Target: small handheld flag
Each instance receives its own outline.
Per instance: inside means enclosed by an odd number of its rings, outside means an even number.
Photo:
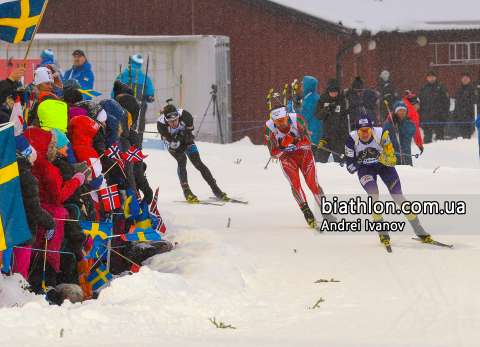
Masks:
[[[31,40],[39,20],[46,0],[23,0],[21,1],[0,1],[0,40],[15,44],[21,41],[27,41]]]
[[[142,155],[144,154],[133,146],[123,155],[123,159],[126,161],[128,161],[132,162],[141,161],[147,157],[147,155]]]
[[[120,207],[121,205],[118,191],[117,186],[112,186],[101,190],[100,191],[101,196],[105,211],[110,211]]]
[[[124,208],[124,213],[125,217],[127,220],[131,220],[135,218],[140,214],[141,210],[137,199],[134,194],[132,189],[130,188],[126,190],[125,195],[126,193],[126,198]]]
[[[159,188],[157,188],[152,202],[150,208],[150,212],[156,215],[159,215],[158,208],[157,203],[158,205],[158,196]]]
[[[118,147],[118,142],[116,142],[106,150],[104,154],[113,159],[117,161],[123,171],[124,167],[125,169],[125,163],[122,157],[124,156]]]
[[[102,286],[110,281],[113,277],[109,272],[104,265],[100,265],[98,268],[89,275],[86,278],[92,287],[92,289],[96,291],[97,290]]]
[[[91,89],[88,90],[78,89],[82,94],[92,97],[92,98],[95,97],[102,95],[102,94]]]
[[[143,229],[132,226],[128,234],[122,234],[121,236],[122,240],[127,241],[161,241],[161,237],[160,236],[156,231],[151,228],[149,228]]]
[[[20,135],[23,131],[24,122],[22,105],[20,100],[20,96],[17,96],[17,98],[11,113],[10,120],[10,122],[14,122],[14,132],[15,136],[16,136]]]

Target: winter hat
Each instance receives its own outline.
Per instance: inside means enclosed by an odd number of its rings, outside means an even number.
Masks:
[[[98,103],[91,100],[85,100],[75,104],[74,107],[84,108],[87,112],[87,116],[92,119],[97,120],[97,117],[99,114],[103,109],[103,107]]]
[[[97,121],[101,122],[105,122],[107,119],[107,113],[102,109],[99,114],[98,113],[96,120],[97,118]]]
[[[73,55],[77,55],[85,57],[85,55],[83,51],[78,49],[76,50],[71,54]]]
[[[367,127],[372,128],[372,122],[371,118],[367,115],[361,115],[357,117],[355,121],[355,125],[357,130],[363,127]]]
[[[407,106],[404,102],[400,101],[398,101],[394,103],[393,109],[395,114],[400,110],[403,109],[407,111],[407,116],[408,114],[408,110]]]
[[[54,60],[54,54],[51,48],[50,48],[43,50],[40,56],[42,60],[43,59]]]
[[[53,84],[53,89],[58,90],[62,90],[63,88],[63,83],[60,77],[60,73],[56,64],[52,63],[53,64],[47,64],[43,66],[47,68],[48,68],[52,74],[54,81],[53,80],[54,86]]]
[[[27,139],[22,135],[19,135],[15,137],[15,144],[16,150],[20,152],[27,158],[32,154],[33,148]]]
[[[72,118],[79,116],[85,116],[87,115],[87,111],[84,109],[76,107],[71,107],[68,111],[68,118],[69,122]]]
[[[136,123],[139,113],[141,105],[140,101],[133,96],[128,94],[119,94],[115,99],[118,103],[132,115],[132,119],[133,123]]]
[[[352,89],[355,90],[363,90],[364,88],[364,83],[363,79],[359,76],[356,76],[352,83]]]
[[[35,70],[34,82],[36,86],[46,82],[54,82],[54,80],[51,70],[46,67],[40,67]]]
[[[282,105],[277,108],[273,109],[270,113],[271,114],[271,118],[273,121],[281,119],[286,117],[287,115],[287,109],[285,108],[286,107]]]
[[[405,100],[406,100],[412,105],[419,104],[420,102],[419,98],[415,95],[411,93],[405,96]]]
[[[84,176],[87,178],[92,172],[88,165],[86,161],[83,162],[74,164],[71,164],[71,166],[74,172],[74,174],[79,173],[84,173]]]
[[[389,72],[390,71],[385,70],[381,72],[380,76],[380,80],[384,82],[385,83],[390,82],[391,80],[391,76]]]
[[[50,92],[43,92],[39,94],[38,99],[38,103],[39,105],[42,101],[51,100],[56,100],[60,101],[60,100],[57,95],[54,94]]]
[[[326,90],[327,93],[334,92],[340,92],[340,87],[339,87],[337,79],[333,78],[332,78],[328,80]]]
[[[464,71],[463,73],[462,71],[461,77],[464,77],[465,76],[470,78],[471,77],[470,72]]]
[[[55,129],[50,129],[53,131],[57,134],[57,148],[59,149],[69,144],[67,143],[69,142],[66,136],[59,130],[54,128]]]
[[[69,78],[63,85],[63,90],[66,91],[66,89],[70,89],[69,88],[77,90],[77,89],[81,89],[81,86],[78,81],[74,78]]]
[[[69,89],[64,90],[64,101],[73,104],[83,101],[83,94],[79,91],[75,89],[71,88],[67,88]]]
[[[121,94],[128,94],[134,96],[134,92],[132,88],[131,88],[126,84],[120,81],[121,80],[116,80],[114,83],[113,91],[114,93],[114,98],[115,100],[117,96]]]
[[[131,60],[131,64],[135,65],[139,67],[141,67],[144,61],[141,54],[136,55],[132,56]]]
[[[435,70],[430,69],[430,71],[429,69],[426,73],[427,78],[428,76],[432,76],[436,77],[436,73]]]
[[[37,113],[41,128],[45,130],[49,130],[53,128],[59,129],[63,133],[65,133],[67,128],[68,122],[68,111],[67,104],[61,101],[55,100],[44,100],[39,105]]]

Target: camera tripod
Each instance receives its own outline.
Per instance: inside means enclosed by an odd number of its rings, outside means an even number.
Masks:
[[[217,93],[218,89],[217,85],[212,84],[211,88],[212,90],[210,93],[212,96],[206,110],[201,122],[197,130],[196,135],[198,135],[200,129],[204,121],[209,108],[213,101],[213,118],[215,118],[215,115],[218,114],[218,125],[220,137],[220,143],[223,144],[225,143],[224,140],[222,128],[221,124],[220,113],[218,108]]]

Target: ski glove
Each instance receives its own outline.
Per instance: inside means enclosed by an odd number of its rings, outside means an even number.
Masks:
[[[45,234],[44,236],[45,238],[45,239],[49,240],[53,237],[55,229],[50,229],[52,230],[48,230]]]
[[[103,182],[103,174],[98,177],[93,179],[90,181],[89,182],[92,189],[92,190],[96,190],[99,189]]]
[[[370,147],[369,147],[358,153],[357,158],[356,160],[358,164],[360,164],[366,159],[372,158],[377,159],[380,155],[380,154],[377,149]]]
[[[359,165],[360,164],[367,158],[367,155],[366,150],[362,150],[364,151],[359,152],[357,156],[356,161]]]
[[[420,146],[418,147],[420,151],[420,155],[422,155],[424,150],[424,147],[422,146]]]

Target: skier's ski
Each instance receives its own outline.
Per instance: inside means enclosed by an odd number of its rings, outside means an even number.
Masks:
[[[173,201],[176,202],[181,203],[198,204],[209,205],[222,206],[225,204],[223,203],[216,203],[200,200],[196,202],[191,202],[184,200],[186,201]]]
[[[236,199],[230,198],[223,199],[219,199],[215,197],[210,197],[210,199],[213,199],[217,201],[226,202],[236,203],[243,204],[248,204],[248,201],[244,201]]]
[[[316,223],[316,225],[314,227],[315,230],[320,233],[323,233],[323,231],[320,227],[318,223]]]
[[[430,244],[442,247],[451,248],[453,248],[453,245],[449,245],[439,242],[438,242],[434,240],[428,241],[423,241],[419,238],[413,238],[411,239],[416,240],[426,244]]]

